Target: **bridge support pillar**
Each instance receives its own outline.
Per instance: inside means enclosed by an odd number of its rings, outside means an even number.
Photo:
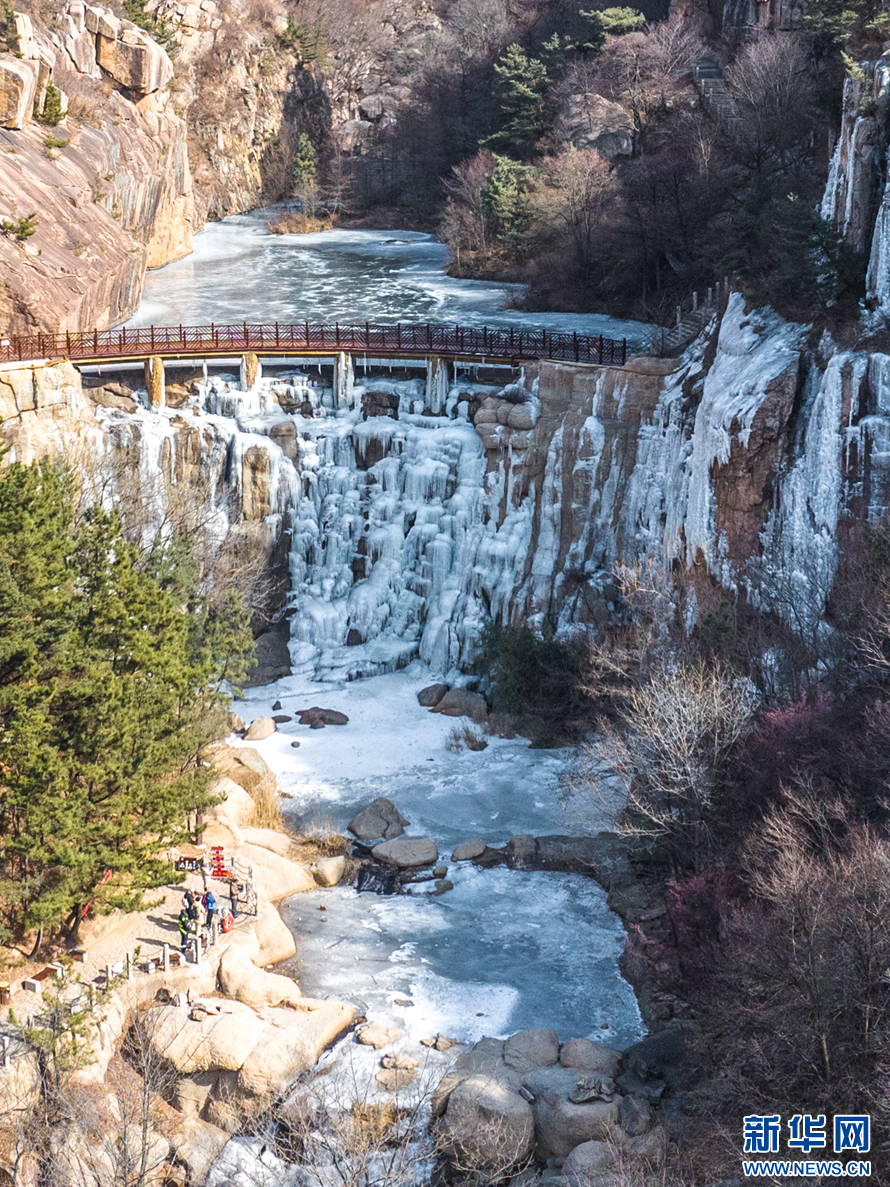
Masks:
[[[240,373],[240,386],[242,391],[251,391],[262,375],[262,368],[257,354],[253,352],[246,352],[241,356]]]
[[[144,368],[145,385],[147,390],[150,408],[162,408],[166,405],[165,388],[165,366],[163,358],[156,356],[151,356],[145,359]]]
[[[444,410],[447,399],[449,387],[449,380],[448,359],[433,355],[428,358],[427,365],[426,397],[425,402],[428,410],[437,414]]]
[[[354,368],[352,356],[341,351],[337,357],[334,369],[334,408],[350,407],[354,401]]]

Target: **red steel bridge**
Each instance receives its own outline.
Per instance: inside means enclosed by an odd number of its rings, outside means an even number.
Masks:
[[[100,330],[83,333],[43,333],[0,340],[0,362],[64,359],[77,363],[139,359],[204,358],[250,352],[261,355],[329,356],[332,352],[398,358],[439,357],[491,363],[544,359],[622,367],[627,359],[627,340],[546,331],[447,325],[370,325],[355,326],[299,324],[241,325],[172,326]]]

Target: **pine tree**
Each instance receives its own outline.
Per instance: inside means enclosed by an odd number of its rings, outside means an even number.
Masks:
[[[214,732],[212,720],[225,703],[222,686],[231,649],[246,646],[244,616],[238,606],[224,606],[213,616],[199,598],[190,608],[141,563],[136,549],[123,538],[117,515],[95,508],[77,525],[73,520],[72,480],[46,463],[36,467],[10,466],[0,476],[0,654],[0,911],[4,937],[65,925],[73,936],[91,900],[95,911],[139,906],[143,890],[169,880],[170,865],[156,854],[181,835],[185,815],[204,805],[209,772],[200,764],[200,749]]]
[[[61,100],[61,93],[50,80],[47,85],[43,108],[40,114],[36,116],[37,122],[45,126],[57,126],[64,117]]]
[[[495,168],[481,192],[481,201],[487,225],[491,227],[496,238],[509,250],[521,255],[528,249],[532,218],[532,209],[528,189],[533,172],[531,168],[519,164],[505,156],[495,155]]]
[[[531,149],[548,125],[547,103],[550,81],[547,68],[541,60],[529,57],[519,44],[514,43],[509,46],[494,67],[498,79],[499,105],[504,117],[500,129],[484,142],[493,148],[518,156]]]

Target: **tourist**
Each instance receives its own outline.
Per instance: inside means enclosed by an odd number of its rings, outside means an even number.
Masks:
[[[181,952],[183,956],[186,954],[191,927],[191,917],[189,912],[184,906],[179,915],[178,922],[178,927],[181,939]]]
[[[212,868],[208,858],[205,854],[200,867],[200,874],[202,879],[203,889],[205,896],[208,891],[208,883],[212,873]]]
[[[202,901],[203,905],[206,910],[206,920],[208,930],[212,929],[213,922],[218,906],[215,896],[212,890],[207,890]]]

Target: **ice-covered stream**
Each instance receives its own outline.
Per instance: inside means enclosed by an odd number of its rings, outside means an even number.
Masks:
[[[413,1054],[425,1054],[418,1042],[440,1031],[465,1043],[535,1025],[551,1027],[563,1036],[587,1036],[620,1048],[640,1037],[641,1022],[633,992],[615,965],[625,941],[620,921],[606,906],[602,889],[584,876],[480,868],[449,860],[456,843],[476,837],[499,846],[518,833],[590,832],[606,826],[606,817],[577,819],[558,804],[558,776],[568,758],[567,752],[529,749],[526,739],[491,739],[485,751],[453,753],[444,747],[455,722],[420,707],[415,694],[431,677],[419,662],[402,672],[336,685],[314,685],[294,676],[251,691],[237,709],[249,718],[268,713],[278,699],[285,713],[317,703],[346,712],[350,724],[316,731],[292,722],[257,747],[278,776],[286,814],[298,827],[328,824],[341,833],[357,809],[381,794],[393,800],[410,822],[406,835],[435,839],[455,889],[440,897],[429,896],[430,884],[414,886],[412,895],[385,898],[344,888],[302,894],[285,905],[284,914],[299,940],[294,969],[306,994],[349,1000],[364,1013],[401,1029]],[[357,1051],[356,1056],[373,1065],[373,1053]]]

